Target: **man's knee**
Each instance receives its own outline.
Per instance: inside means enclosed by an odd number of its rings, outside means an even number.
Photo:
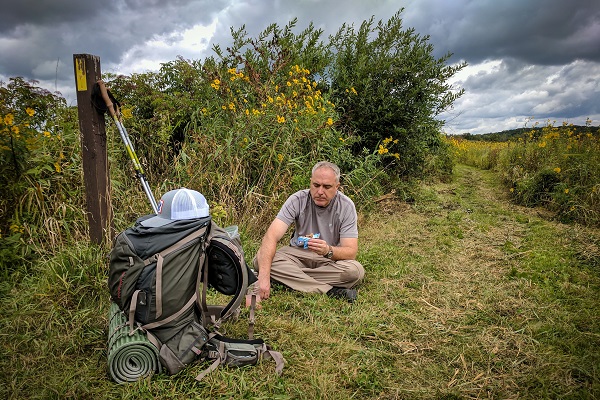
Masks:
[[[345,270],[341,275],[341,280],[347,282],[356,284],[362,281],[364,277],[364,269],[360,263],[356,262],[349,262],[345,262],[346,266]]]

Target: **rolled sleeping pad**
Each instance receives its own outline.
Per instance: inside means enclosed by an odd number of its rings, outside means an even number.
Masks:
[[[108,355],[108,365],[111,378],[118,383],[133,382],[160,372],[161,368],[158,349],[150,342],[144,332],[137,330],[130,336],[127,321],[127,316],[121,311],[116,303],[111,302],[109,314]]]

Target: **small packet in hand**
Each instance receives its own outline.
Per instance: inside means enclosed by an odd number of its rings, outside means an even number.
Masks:
[[[313,238],[319,238],[320,236],[319,232],[314,234],[310,234],[302,236],[299,236],[297,240],[297,245],[299,246],[303,246],[304,250],[308,248],[308,241]]]

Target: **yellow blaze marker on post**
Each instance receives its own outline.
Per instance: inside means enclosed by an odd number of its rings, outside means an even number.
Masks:
[[[80,91],[87,91],[87,82],[86,77],[85,60],[83,59],[77,59],[76,62],[76,74],[77,90]]]

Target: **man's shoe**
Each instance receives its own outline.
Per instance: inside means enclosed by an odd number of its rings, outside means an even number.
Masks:
[[[358,290],[339,287],[332,287],[326,294],[330,297],[334,298],[338,298],[347,300],[349,303],[353,303],[357,298],[357,291]]]

